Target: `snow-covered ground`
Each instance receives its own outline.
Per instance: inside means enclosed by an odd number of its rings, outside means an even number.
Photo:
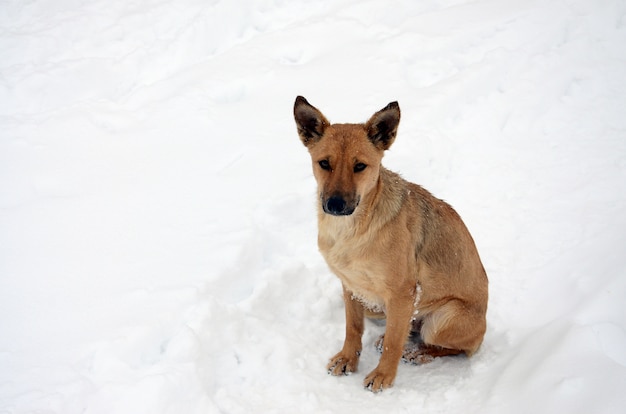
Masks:
[[[0,413],[375,413],[417,412],[466,413],[624,413],[626,406],[626,2],[618,0],[236,1],[8,0],[0,2]],[[378,363],[373,341],[385,328],[367,323],[360,372],[340,379],[326,374],[324,366],[343,343],[343,307],[338,279],[330,273],[316,248],[315,189],[308,155],[297,136],[291,107],[300,93],[335,122],[361,122],[391,101],[398,100],[403,113],[398,139],[385,158],[385,164],[455,205],[473,234],[490,278],[489,328],[483,346],[473,358],[444,358],[423,366],[400,365],[395,387],[376,395],[362,389],[363,376]]]

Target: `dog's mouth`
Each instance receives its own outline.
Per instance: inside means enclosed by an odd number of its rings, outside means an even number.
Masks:
[[[339,196],[332,196],[324,200],[322,197],[322,203],[323,211],[328,214],[336,216],[344,216],[351,215],[355,210],[359,203],[359,198],[352,202],[347,202],[343,197]]]

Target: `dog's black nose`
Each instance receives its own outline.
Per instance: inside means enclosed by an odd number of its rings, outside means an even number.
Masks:
[[[334,215],[350,215],[355,210],[352,208],[348,208],[346,201],[342,197],[338,196],[329,197],[323,205],[324,209],[326,213]]]

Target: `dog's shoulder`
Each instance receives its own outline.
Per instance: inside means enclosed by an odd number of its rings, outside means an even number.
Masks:
[[[423,217],[427,216],[442,201],[435,197],[427,190],[421,186],[412,182],[406,180],[399,174],[389,170],[381,166],[382,193],[380,199],[379,206],[383,217],[392,218],[398,215],[405,214],[411,216],[419,216]]]

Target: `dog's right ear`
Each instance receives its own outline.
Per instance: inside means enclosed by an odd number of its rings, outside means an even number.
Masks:
[[[304,97],[298,96],[295,101],[294,108],[294,116],[297,126],[299,136],[305,146],[308,146],[318,141],[322,137],[325,130],[329,125],[329,122],[319,110],[311,105],[309,103]]]

